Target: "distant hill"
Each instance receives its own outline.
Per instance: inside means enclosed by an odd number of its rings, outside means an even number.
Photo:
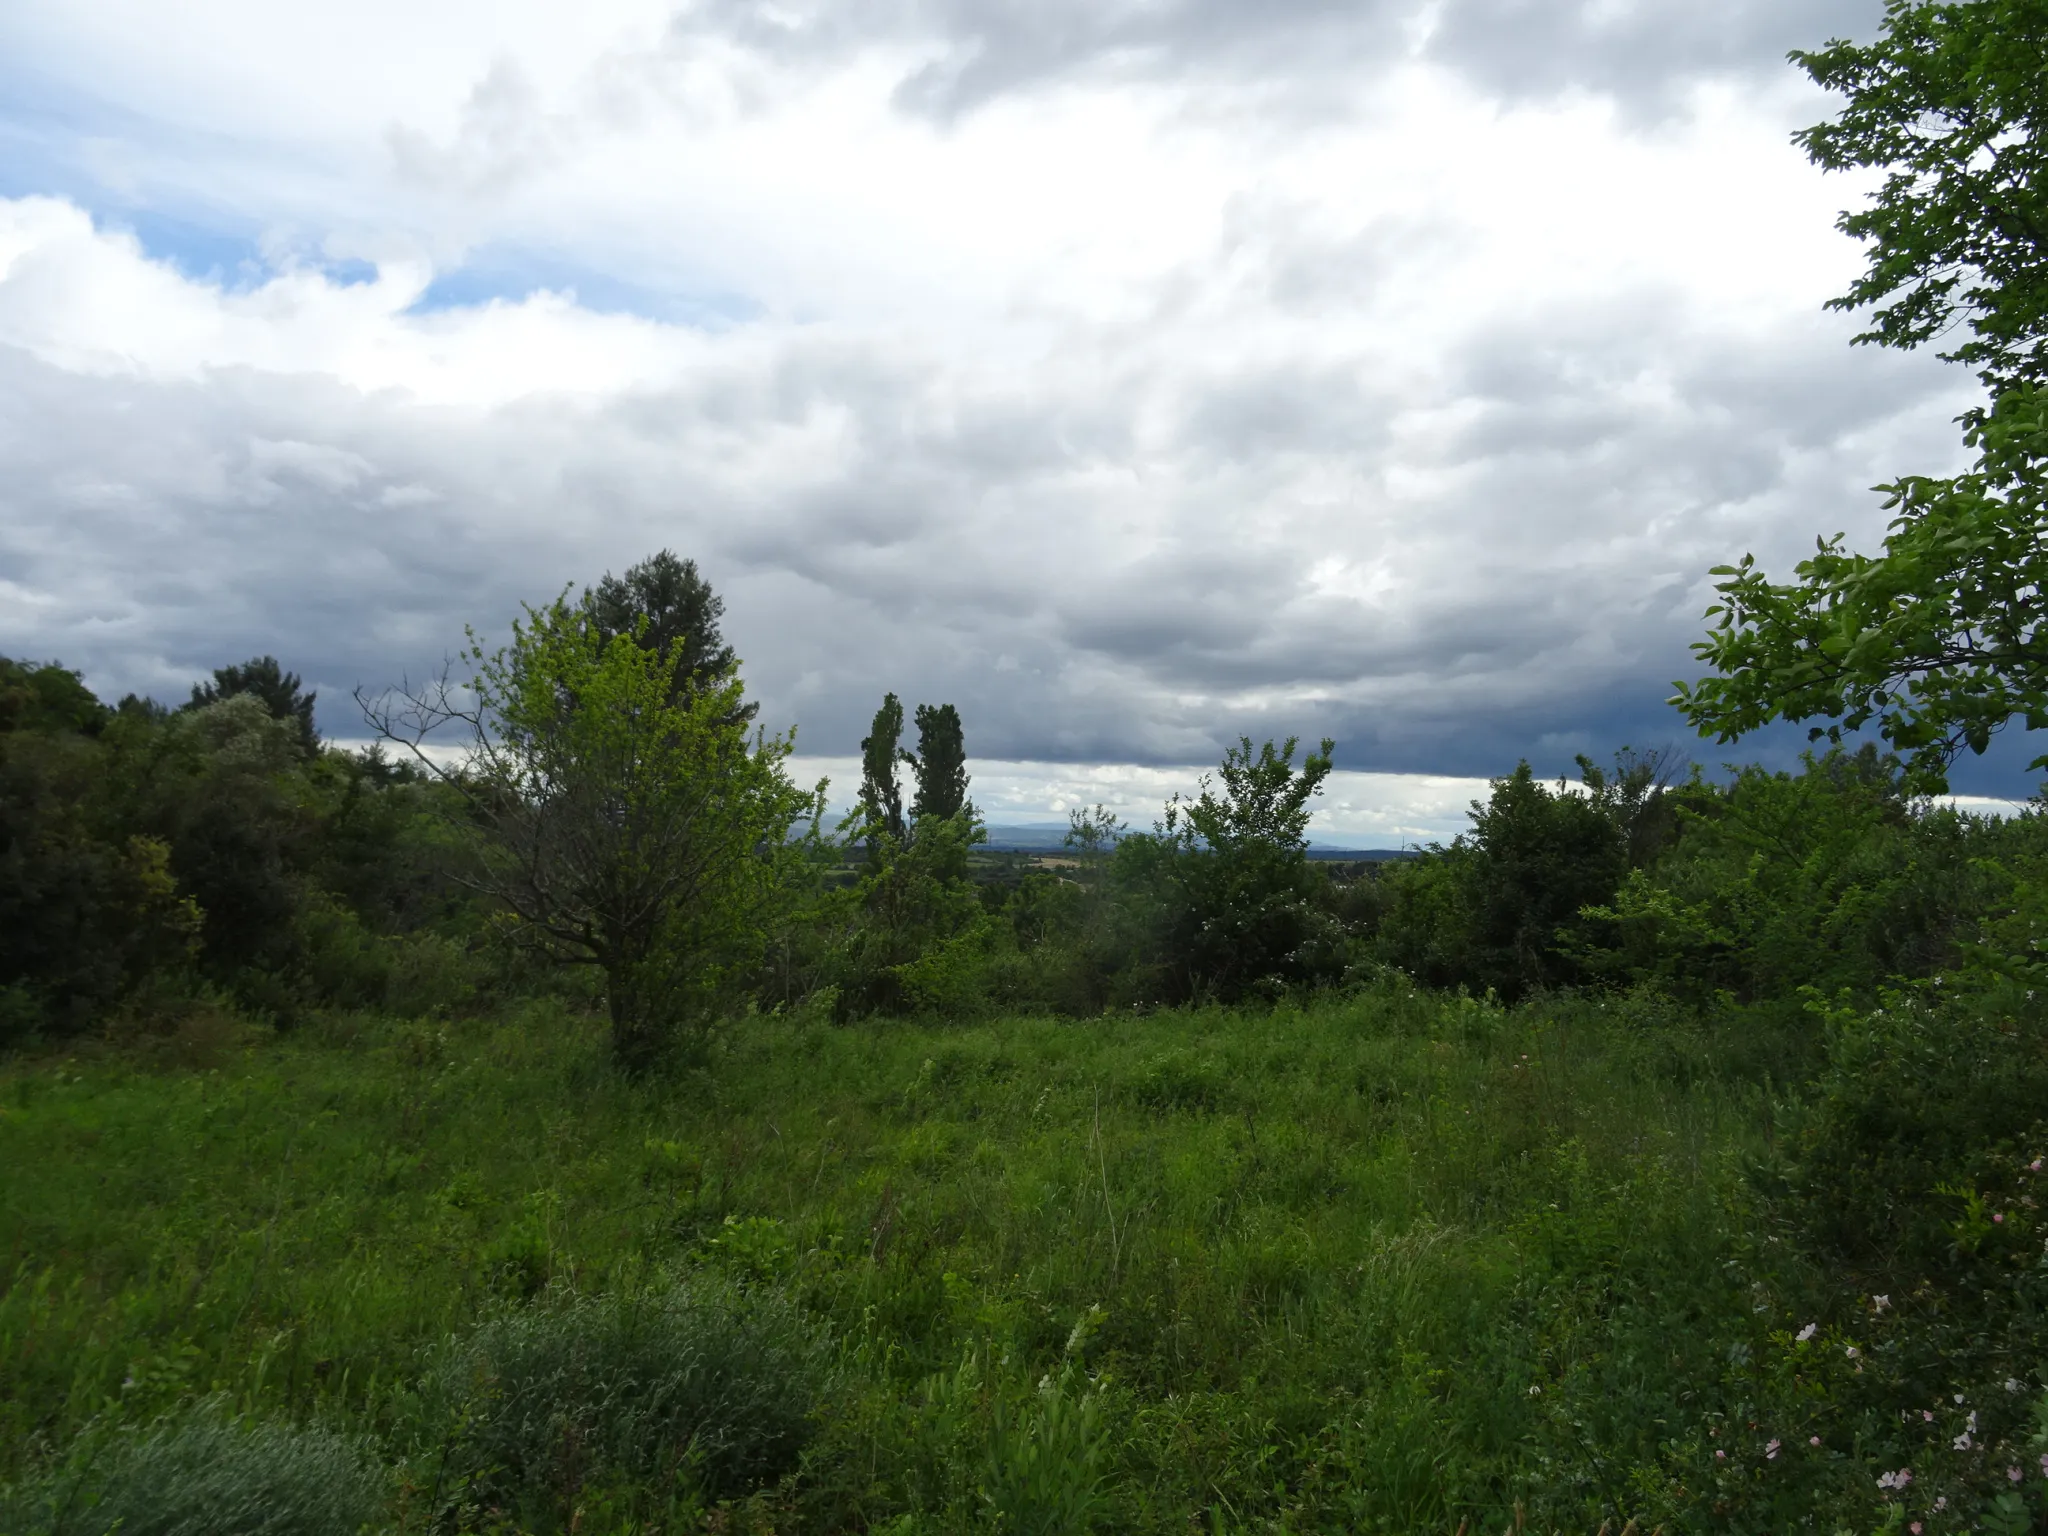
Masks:
[[[1062,823],[991,825],[986,828],[988,836],[986,846],[990,851],[1050,853],[1063,850],[1067,827]],[[1312,841],[1308,857],[1320,861],[1385,861],[1414,857],[1413,849],[1366,849],[1334,846]]]

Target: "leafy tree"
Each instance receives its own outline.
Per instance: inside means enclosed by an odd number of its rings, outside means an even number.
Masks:
[[[1626,746],[1615,754],[1612,769],[1603,769],[1582,753],[1576,759],[1587,795],[1621,832],[1630,868],[1649,866],[1677,834],[1677,816],[1671,789],[1682,767],[1682,759],[1666,748],[1640,752]]]
[[[906,831],[901,789],[897,773],[898,763],[909,756],[899,747],[904,723],[903,707],[894,692],[888,693],[874,718],[869,736],[861,742],[863,777],[856,815],[873,850],[876,838],[883,835],[901,841]]]
[[[1973,366],[1995,393],[2017,383],[2048,381],[2048,182],[2048,73],[2048,2],[2030,0],[1888,0],[1882,36],[1869,46],[1839,40],[1792,56],[1820,86],[1848,97],[1841,115],[1795,136],[1814,162],[1828,170],[1885,170],[1885,180],[1864,209],[1843,214],[1838,227],[1869,246],[1868,269],[1831,308],[1875,308],[1874,325],[1858,341],[1910,349],[1968,327],[1968,337],[1942,356]]]
[[[97,734],[111,713],[84,684],[79,674],[53,664],[37,664],[0,657],[0,734],[16,731],[73,731],[89,735]]]
[[[664,657],[676,651],[673,684],[679,695],[719,687],[739,665],[732,647],[724,642],[720,626],[725,606],[701,575],[694,560],[681,559],[666,549],[629,568],[622,577],[608,574],[582,597],[583,607],[603,642],[622,634]],[[739,722],[752,722],[759,708],[754,702],[737,704]]]
[[[1845,553],[1839,533],[1796,568],[1792,583],[1772,583],[1750,558],[1720,568],[1715,632],[1694,651],[1722,675],[1679,688],[1674,700],[1702,733],[1727,743],[1775,719],[1824,720],[1808,736],[1836,743],[1874,720],[1883,739],[1906,754],[1913,787],[1939,793],[1960,751],[1981,752],[2011,719],[2048,729],[2048,639],[2039,622],[2048,544],[2042,491],[2048,456],[2048,104],[2048,0],[1888,0],[1883,36],[1867,47],[1841,41],[1793,56],[1818,83],[1848,97],[1842,114],[1797,136],[1813,160],[1828,170],[1883,168],[1887,177],[1866,208],[1844,214],[1839,226],[1868,245],[1868,269],[1832,307],[1875,309],[1874,326],[1857,340],[1907,349],[1967,329],[1945,357],[1976,367],[1993,400],[1962,418],[1978,466],[1951,480],[1909,475],[1879,488],[1896,514],[1879,557]]]
[[[706,1024],[737,982],[756,967],[800,852],[791,833],[821,812],[823,787],[807,795],[786,777],[794,736],[748,735],[741,680],[729,669],[713,684],[678,687],[683,647],[657,651],[635,642],[638,629],[610,631],[565,596],[514,625],[512,643],[490,654],[473,641],[466,690],[444,678],[425,691],[363,701],[378,735],[405,746],[463,797],[475,835],[465,879],[504,907],[516,939],[549,961],[597,967],[604,976],[615,1056],[628,1069],[652,1065],[688,1029]],[[451,770],[418,751],[427,734],[452,723],[468,736],[465,761]]]
[[[933,706],[920,704],[914,713],[920,741],[916,754],[905,754],[917,787],[910,813],[913,824],[928,817],[951,819],[967,808],[968,777],[962,723],[954,705]]]
[[[1587,792],[1574,792],[1562,781],[1550,788],[1523,761],[1513,774],[1494,780],[1488,801],[1472,803],[1470,831],[1417,861],[1388,870],[1378,944],[1385,957],[1427,983],[1493,990],[1510,1001],[1538,989],[1568,985],[1583,979],[1584,909],[1611,901],[1629,865],[1628,780],[1645,780],[1644,763],[1628,755],[1613,778],[1586,762]]]
[[[1225,1000],[1312,979],[1310,949],[1321,928],[1316,873],[1308,864],[1306,831],[1313,799],[1332,769],[1334,743],[1327,739],[1296,768],[1293,762],[1299,739],[1254,748],[1248,736],[1227,751],[1215,776],[1205,776],[1195,798],[1173,797],[1152,834],[1122,837],[1111,860],[1112,879],[1126,903],[1150,908],[1161,930],[1160,983],[1169,996],[1213,995]]]
[[[245,663],[215,670],[212,682],[194,686],[187,710],[201,709],[235,696],[250,695],[263,704],[273,718],[292,724],[300,752],[307,757],[316,755],[322,744],[314,723],[315,693],[303,691],[299,675],[283,671],[277,659],[264,654]]]
[[[1797,567],[1793,583],[1772,583],[1747,554],[1737,566],[1718,567],[1720,602],[1708,611],[1717,627],[1694,651],[1720,674],[1678,688],[1675,702],[1702,732],[1727,743],[1776,719],[1827,721],[1810,729],[1808,737],[1836,743],[1875,719],[1882,738],[1906,755],[1913,788],[1945,793],[1949,766],[1965,747],[1977,754],[2015,716],[2030,730],[2048,729],[2048,638],[2042,594],[2048,591],[2048,392],[2027,386],[2008,391],[1968,434],[1982,455],[1978,470],[1949,480],[1910,476],[1882,489],[1898,511],[1879,557],[1846,553],[1837,534]],[[2029,765],[2048,768],[2048,754]]]

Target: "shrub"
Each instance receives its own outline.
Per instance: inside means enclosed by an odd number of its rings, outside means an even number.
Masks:
[[[354,1536],[378,1509],[381,1479],[356,1442],[329,1431],[238,1419],[216,1398],[142,1429],[105,1430],[82,1437],[60,1464],[42,1475],[0,1493],[0,1528],[12,1536],[262,1536]]]
[[[426,1400],[449,1426],[442,1483],[470,1501],[515,1512],[527,1522],[566,1521],[584,1488],[631,1485],[638,1497],[662,1503],[729,1496],[792,1469],[812,1430],[812,1408],[824,1384],[822,1345],[792,1304],[773,1296],[697,1283],[660,1293],[557,1299],[501,1316],[446,1348],[426,1382]]]

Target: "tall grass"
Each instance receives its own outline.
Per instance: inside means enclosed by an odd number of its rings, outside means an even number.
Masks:
[[[800,1469],[713,1487],[781,1529],[958,1528],[1072,1500],[1067,1528],[1451,1530],[1463,1519],[1575,1529],[1685,1504],[1670,1445],[1696,1432],[1748,1307],[1736,1167],[1772,1134],[1761,1074],[1725,1039],[1621,1002],[1501,1008],[1392,987],[1311,1006],[843,1029],[776,1019],[739,1027],[700,1071],[636,1085],[607,1069],[598,1025],[550,1006],[467,1025],[342,1016],[195,1071],[82,1051],[0,1067],[0,1456],[0,1476],[29,1474],[89,1421],[139,1422],[203,1394],[283,1420],[329,1419],[375,1437],[416,1483],[432,1482],[432,1361],[451,1336],[490,1357],[551,1297],[644,1294],[678,1278],[781,1298],[839,1341],[839,1383],[820,1400]]]

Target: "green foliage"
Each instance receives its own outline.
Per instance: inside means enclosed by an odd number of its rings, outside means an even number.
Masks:
[[[289,728],[299,754],[311,758],[319,753],[321,742],[314,723],[315,693],[304,692],[298,674],[285,672],[274,657],[264,655],[243,664],[216,669],[212,682],[194,686],[187,709],[201,710],[235,697],[247,696],[259,702],[272,718]]]
[[[934,706],[919,704],[914,715],[920,741],[916,754],[905,754],[917,785],[910,813],[914,824],[929,817],[947,821],[970,810],[966,795],[969,786],[962,723],[956,708],[950,704]]]
[[[1169,1002],[1204,996],[1232,1001],[1258,991],[1270,995],[1342,970],[1317,902],[1323,879],[1308,863],[1306,833],[1313,799],[1333,766],[1329,740],[1294,768],[1295,737],[1278,748],[1269,740],[1255,752],[1249,737],[1228,749],[1214,779],[1205,776],[1194,799],[1173,798],[1153,833],[1123,837],[1110,860],[1110,877],[1150,934],[1138,961],[1153,977],[1152,997]]]
[[[1458,985],[1511,998],[1585,979],[1577,952],[1585,930],[1584,909],[1611,900],[1628,867],[1631,841],[1650,839],[1655,800],[1626,763],[1613,780],[1585,762],[1588,793],[1544,786],[1524,761],[1513,774],[1494,781],[1488,802],[1473,804],[1471,831],[1422,860],[1387,871],[1377,947],[1385,959],[1432,985]]]
[[[1776,719],[1828,721],[1808,734],[1834,742],[1874,721],[1884,739],[1906,754],[1914,789],[1945,793],[1949,765],[1964,748],[1982,754],[1996,733],[2016,717],[2030,730],[2048,729],[2048,639],[2037,594],[2048,584],[2048,394],[2028,385],[2000,395],[1989,415],[1969,428],[1968,441],[1981,452],[1978,469],[1950,480],[1910,476],[1881,489],[1897,512],[1880,557],[1844,553],[1839,535],[1795,568],[1795,582],[1775,585],[1746,555],[1736,567],[1720,567],[1715,631],[1693,650],[1720,674],[1679,689],[1674,701],[1702,732],[1727,743]],[[2029,765],[2048,769],[2048,754]]]
[[[1676,797],[1680,827],[1671,850],[1651,869],[1633,871],[1611,902],[1587,913],[1596,922],[1579,957],[1592,973],[1644,984],[1702,1005],[1724,995],[1746,1003],[1796,1003],[1804,987],[1874,1002],[1884,988],[1962,968],[2009,975],[2025,944],[2026,903],[2048,869],[2048,847],[2038,815],[1994,820],[1912,800],[1900,764],[1867,746],[1852,755],[1838,749],[1808,760],[1798,775],[1744,767],[1726,785],[1691,784]]]
[[[356,1536],[382,1504],[382,1481],[359,1442],[328,1431],[237,1418],[222,1401],[205,1400],[145,1427],[97,1429],[79,1438],[61,1461],[0,1494],[0,1528],[16,1536],[345,1536]]]
[[[682,648],[656,653],[628,634],[606,635],[586,609],[561,599],[514,625],[512,643],[492,653],[473,643],[471,680],[461,696],[449,686],[368,708],[380,735],[410,743],[451,722],[468,733],[465,763],[441,776],[468,812],[452,829],[470,840],[469,882],[510,914],[514,939],[548,962],[594,966],[603,974],[617,1059],[625,1066],[644,1069],[709,1024],[758,968],[803,856],[791,833],[822,810],[821,794],[796,790],[784,771],[794,736],[747,735],[739,677],[728,673],[714,686],[677,687]]]
[[[555,1299],[496,1318],[445,1347],[424,1384],[429,1424],[453,1426],[439,1454],[440,1485],[452,1505],[501,1510],[514,1516],[525,1530],[567,1530],[592,1490],[612,1489],[644,1515],[660,1516],[732,1495],[790,1471],[816,1428],[811,1413],[825,1384],[825,1362],[813,1329],[785,1300],[699,1282],[643,1293]]]
[[[97,734],[112,714],[85,686],[79,674],[56,665],[21,662],[0,656],[0,735],[18,732]]]
[[[740,665],[734,650],[724,642],[720,626],[725,606],[699,572],[696,563],[664,550],[629,568],[622,577],[608,574],[582,596],[581,607],[592,623],[600,644],[624,635],[651,652],[672,661],[671,688],[678,701],[698,691],[720,689]],[[754,720],[759,705],[744,701],[735,705],[733,722],[745,724]]]
[[[981,963],[989,933],[981,902],[969,878],[969,850],[982,836],[969,811],[946,819],[927,817],[916,824],[913,835],[900,839],[872,823],[865,836],[867,854],[856,883],[829,898],[822,920],[829,934],[829,949],[820,963],[820,981],[835,990],[835,1012],[844,1020],[873,1014],[938,1010],[956,1014],[973,1012],[983,1004]]]
[[[1865,209],[1843,215],[1838,227],[1869,246],[1869,268],[1831,308],[1876,307],[1875,324],[1859,340],[1908,349],[1946,336],[1966,321],[1971,337],[1943,355],[1974,366],[1995,390],[2048,377],[2048,288],[2040,262],[2041,231],[2048,226],[2048,144],[2048,87],[2038,66],[2048,50],[2048,9],[2038,0],[1887,0],[1883,36],[1870,46],[1839,41],[1791,56],[1819,85],[1849,98],[1839,117],[1796,135],[1814,162],[1828,170],[1881,169],[1887,174]]]
[[[885,835],[900,841],[907,835],[897,768],[905,754],[900,744],[904,721],[903,707],[895,694],[888,693],[876,714],[869,734],[861,743],[863,774],[857,813],[871,841]]]
[[[196,944],[203,916],[172,875],[171,850],[162,839],[107,824],[108,754],[101,744],[81,736],[17,734],[0,737],[0,985],[15,1001],[0,1016],[0,1049],[36,1033],[75,1034],[144,983],[154,972],[183,964]]]

